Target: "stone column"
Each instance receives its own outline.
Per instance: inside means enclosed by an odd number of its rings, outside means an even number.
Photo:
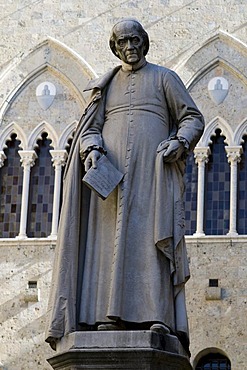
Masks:
[[[243,151],[242,146],[226,146],[225,148],[227,155],[228,161],[230,164],[231,169],[230,180],[230,222],[228,236],[233,236],[238,235],[236,228],[237,214],[237,170],[238,172],[237,165],[241,159],[241,155]]]
[[[198,179],[197,200],[197,226],[195,236],[204,236],[205,234],[203,229],[204,209],[204,204],[205,172],[205,165],[208,161],[208,157],[210,153],[210,148],[208,147],[197,147],[194,149],[194,153],[195,161],[198,166]]]
[[[53,203],[52,224],[52,228],[50,238],[56,237],[57,235],[58,224],[59,214],[60,196],[61,192],[61,184],[62,166],[64,166],[68,155],[66,150],[50,150],[50,155],[51,153],[53,165],[55,169],[54,191]]]
[[[37,153],[33,150],[29,150],[25,151],[23,150],[18,151],[18,152],[21,158],[21,160],[22,166],[24,170],[23,175],[23,183],[22,194],[21,209],[20,224],[20,228],[19,235],[16,237],[20,239],[27,238],[26,231],[27,222],[28,204],[29,193],[30,175],[31,167],[35,164],[35,160],[37,157]]]
[[[3,167],[4,163],[4,160],[7,158],[4,152],[5,151],[0,151],[0,168]]]

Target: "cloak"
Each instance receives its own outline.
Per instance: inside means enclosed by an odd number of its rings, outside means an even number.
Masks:
[[[82,272],[84,268],[86,239],[87,239],[89,205],[90,201],[90,191],[82,184],[83,168],[80,158],[80,138],[88,129],[94,120],[98,110],[100,102],[109,84],[121,67],[119,66],[114,69],[101,78],[90,83],[87,90],[93,90],[92,99],[85,111],[83,116],[78,125],[72,144],[69,157],[66,165],[64,177],[63,202],[60,219],[51,290],[48,311],[48,325],[46,333],[46,341],[50,342],[53,338],[59,338],[79,328],[79,318],[82,284]],[[184,238],[184,220],[183,197],[184,188],[183,177],[185,164],[183,159],[173,163],[163,163],[163,149],[157,155],[155,163],[155,198],[154,225],[154,243],[170,262],[170,274],[174,288],[174,299],[176,326],[176,332],[185,333],[188,339],[188,332],[187,319],[185,307],[184,286],[189,277],[189,269]],[[193,106],[191,110],[194,120],[192,126],[193,135],[186,136],[186,127],[181,122],[180,131],[185,133],[184,137],[189,141],[191,151],[199,138],[203,129],[203,119],[198,110]],[[170,129],[169,141],[173,138],[177,130],[177,121]]]

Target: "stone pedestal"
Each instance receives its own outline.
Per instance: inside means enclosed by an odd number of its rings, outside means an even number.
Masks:
[[[62,339],[57,346],[57,355],[47,360],[53,369],[66,370],[93,369],[124,369],[147,370],[192,370],[189,360],[180,343],[176,337],[171,335],[163,335],[148,331],[93,331],[91,332],[77,332],[70,334]]]

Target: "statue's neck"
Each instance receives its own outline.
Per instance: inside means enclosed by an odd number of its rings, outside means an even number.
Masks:
[[[141,68],[146,65],[147,62],[144,56],[138,63],[132,64],[128,64],[122,61],[122,67],[123,71],[135,71]]]

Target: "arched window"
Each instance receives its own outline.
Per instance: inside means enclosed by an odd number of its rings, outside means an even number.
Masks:
[[[195,370],[231,370],[231,364],[228,358],[225,356],[221,354],[217,353],[211,353],[201,358],[196,367]]]
[[[241,162],[239,163],[238,180],[238,203],[237,207],[238,211],[237,228],[238,233],[241,234],[247,234],[247,137],[246,135],[243,137],[244,141],[242,145],[243,149],[243,154],[241,158]]]
[[[50,146],[51,142],[48,138],[48,133],[42,133],[42,140],[38,140],[36,151],[38,158],[31,170],[30,184],[28,217],[27,228],[27,233],[28,237],[47,237],[51,231],[54,184],[54,169],[51,161],[51,157],[49,150],[54,149]]]
[[[7,147],[4,151],[7,158],[6,159],[3,166],[0,170],[0,238],[12,238],[17,236],[19,232],[20,221],[21,203],[22,187],[23,169],[21,168],[20,157],[18,153],[20,142],[17,138],[17,134],[12,134],[11,139],[7,143]]]
[[[220,135],[221,132],[218,128],[215,132],[216,136],[212,137],[212,143],[210,147],[211,151],[211,155],[209,156],[209,160],[206,166],[206,176],[205,199],[205,205],[204,209],[205,217],[205,223],[204,230],[206,235],[225,235],[229,230],[230,197],[230,169],[225,150],[225,142],[224,144],[225,137]]]
[[[187,159],[185,178],[185,199],[184,197],[185,203],[185,225],[186,235],[192,235],[196,230],[196,222],[197,200],[197,190],[198,168],[195,162],[194,157],[194,153],[190,153]]]

